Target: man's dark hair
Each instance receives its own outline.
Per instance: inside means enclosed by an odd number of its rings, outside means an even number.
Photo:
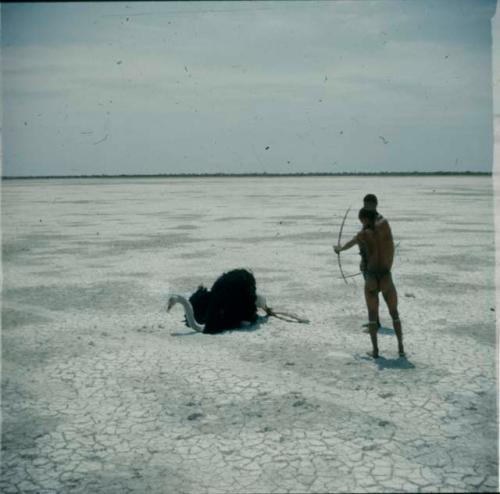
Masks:
[[[378,201],[376,196],[373,194],[368,194],[364,197],[363,202],[366,203],[372,203],[376,206],[378,205]]]
[[[374,224],[377,217],[377,212],[373,210],[370,210],[365,208],[361,208],[358,215],[359,220],[366,219],[372,224]]]

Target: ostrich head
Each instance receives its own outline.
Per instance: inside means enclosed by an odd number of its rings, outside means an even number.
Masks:
[[[178,295],[173,294],[169,296],[167,303],[167,312],[169,312],[173,307],[175,305],[180,302],[180,296]]]

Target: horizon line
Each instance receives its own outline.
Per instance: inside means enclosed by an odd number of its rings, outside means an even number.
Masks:
[[[117,178],[202,178],[225,177],[230,178],[239,177],[243,178],[248,177],[294,177],[309,176],[313,177],[322,176],[444,176],[463,176],[461,175],[491,176],[493,172],[464,171],[460,172],[448,171],[439,171],[421,172],[414,171],[410,172],[339,172],[335,173],[323,172],[272,173],[187,173],[157,174],[110,174],[68,175],[38,175],[8,176],[2,175],[1,180],[41,179],[104,178],[108,179]]]

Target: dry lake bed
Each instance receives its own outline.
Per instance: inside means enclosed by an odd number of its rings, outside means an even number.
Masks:
[[[2,183],[2,466],[1,493],[117,493],[428,492],[485,492],[498,490],[498,449],[495,286],[495,232],[492,177],[296,177],[269,178],[10,180]],[[360,326],[367,321],[361,275],[342,280],[333,249],[346,208],[352,205],[341,239],[348,240],[359,228],[357,213],[365,193],[376,193],[380,210],[390,221],[397,246],[394,274],[408,359],[398,359],[396,341],[386,307],[381,306],[380,358],[374,362],[364,354],[372,345]],[[213,336],[195,333],[185,326],[180,305],[167,315],[164,308],[169,293],[189,294],[201,283],[209,285],[223,272],[236,267],[251,268],[269,305],[307,317],[310,324],[291,323],[272,318],[247,329]],[[359,272],[359,256],[354,248],[341,254],[345,275]]]

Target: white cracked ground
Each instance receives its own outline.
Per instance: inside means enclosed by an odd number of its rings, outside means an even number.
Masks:
[[[3,281],[2,312],[2,492],[152,493],[361,492],[486,492],[498,488],[493,191],[490,177],[331,178],[244,178],[7,181],[2,184]],[[408,360],[399,360],[393,330],[382,328],[379,340],[382,358],[375,362],[364,356],[371,342],[360,326],[367,321],[360,276],[343,283],[332,248],[347,205],[353,206],[342,235],[345,241],[358,229],[357,210],[367,192],[378,194],[381,212],[389,218],[398,247],[394,270]],[[251,268],[270,305],[309,317],[310,325],[295,324],[272,318],[244,331],[231,331],[215,336],[196,334],[184,326],[181,307],[165,313],[168,292],[190,293],[200,283],[211,284],[223,271],[238,267]],[[357,273],[359,257],[354,249],[341,255],[346,274]],[[390,326],[387,310],[381,307],[382,324]]]

